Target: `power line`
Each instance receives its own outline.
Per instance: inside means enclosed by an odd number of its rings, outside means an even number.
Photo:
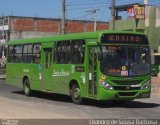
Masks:
[[[107,10],[109,11],[109,9],[108,9],[110,5],[111,1],[110,3],[110,0],[98,0],[100,1],[94,0],[89,0],[85,1],[87,0],[82,0],[72,1],[68,0],[66,4],[67,6],[67,12],[68,10],[70,15],[71,14],[74,12],[74,13],[78,12],[77,13],[81,11],[81,13],[88,10],[92,10],[96,8],[96,9],[103,10],[105,11],[102,11],[108,13]],[[102,13],[100,12],[97,17],[97,18],[101,18],[99,20],[101,19],[102,21]],[[83,16],[79,16],[78,19],[81,18],[85,17],[85,15],[81,15]]]
[[[67,0],[66,4],[67,8],[66,8],[68,12],[69,15],[72,15],[72,17],[74,16],[73,13],[84,13],[85,10],[91,10],[95,8],[99,9],[102,11],[98,13],[100,14],[97,14],[97,18],[100,20],[104,20],[105,17],[107,21],[107,18],[111,18],[112,16],[113,15],[107,13],[111,13],[110,12],[109,7],[111,7],[111,4],[112,0],[84,0]],[[130,1],[126,0],[115,0],[115,6],[118,6],[123,5],[136,3],[143,4],[144,2],[144,0],[134,0]],[[149,5],[160,5],[160,4],[159,0],[149,0]],[[85,13],[84,15],[82,14],[83,15],[75,18],[81,18],[85,17]],[[107,16],[103,14],[104,13],[105,13],[109,14]],[[90,16],[89,14],[87,17]]]
[[[69,9],[69,8],[66,10],[81,10],[84,9],[82,10],[86,9],[87,10],[88,9],[95,8],[95,7],[91,6],[93,7],[85,7],[75,8],[71,8]],[[102,5],[104,6],[96,6],[97,9],[98,8],[106,8],[106,6]]]
[[[90,5],[94,5],[107,3],[108,2],[103,2],[97,1],[99,2],[89,2],[77,3],[67,4],[67,6],[79,6]]]
[[[112,10],[111,8],[112,21],[112,30],[115,30],[115,0],[112,0],[112,6],[111,4]]]

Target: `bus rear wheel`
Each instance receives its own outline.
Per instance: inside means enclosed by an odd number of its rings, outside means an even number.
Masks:
[[[27,96],[31,96],[31,92],[30,83],[28,79],[28,78],[24,80],[23,85],[24,94]]]
[[[82,102],[82,98],[80,92],[81,94],[80,89],[78,85],[74,84],[71,89],[71,98],[73,102],[73,103],[77,104],[81,104]]]

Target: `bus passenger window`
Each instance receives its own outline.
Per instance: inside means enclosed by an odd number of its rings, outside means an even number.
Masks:
[[[39,44],[34,44],[33,49],[33,63],[40,63],[41,57],[41,45]]]
[[[61,41],[57,42],[57,46],[55,52],[56,50],[55,55],[55,57],[56,63],[65,64],[70,64],[68,63],[76,64],[80,64],[84,63],[84,56],[85,44],[84,40],[76,40],[72,41]]]
[[[28,45],[24,45],[23,48],[23,62],[26,63],[32,63],[32,44],[26,44]]]
[[[16,63],[20,63],[21,62],[22,54],[22,46],[21,45],[18,45],[14,46],[14,47],[12,51],[13,53],[13,62]]]
[[[61,48],[62,47],[58,46],[55,53],[56,53],[55,58],[56,56],[56,63],[60,63],[61,61]]]
[[[13,62],[13,53],[14,55],[13,50],[13,46],[9,46],[8,49],[8,60],[7,58],[8,62]]]
[[[74,40],[76,41],[72,41],[71,46],[72,49],[71,54],[71,60],[72,64],[80,64],[84,63],[84,56],[85,44],[84,40]]]
[[[56,51],[55,53],[56,55],[55,54],[56,60],[55,58],[56,62],[56,63],[63,64],[69,64],[70,62],[70,41],[59,41],[61,42],[57,42],[57,47],[55,51]]]

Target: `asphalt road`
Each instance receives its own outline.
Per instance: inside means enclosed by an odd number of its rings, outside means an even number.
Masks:
[[[41,93],[35,92],[32,97],[27,97],[24,95],[22,90],[16,87],[5,84],[5,80],[0,80],[0,119],[8,118],[27,119],[160,119],[160,92],[157,92],[152,94],[151,98],[147,99],[140,99],[125,103],[126,104],[120,105],[115,105],[112,103],[108,101],[109,102],[100,102],[92,100],[86,100],[84,104],[82,105],[77,105],[72,103],[70,98],[68,96],[53,94]]]

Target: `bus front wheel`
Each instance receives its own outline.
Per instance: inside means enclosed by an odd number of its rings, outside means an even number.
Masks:
[[[28,79],[26,78],[23,83],[24,94],[27,96],[31,96],[31,92],[30,83]]]
[[[80,89],[78,85],[74,84],[71,89],[71,96],[73,103],[77,104],[81,104],[82,102],[82,98],[80,93]]]

